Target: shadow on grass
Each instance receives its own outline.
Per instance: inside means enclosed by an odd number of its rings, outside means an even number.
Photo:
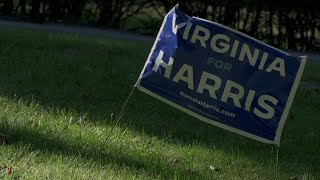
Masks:
[[[109,119],[111,113],[118,112],[136,80],[142,67],[150,44],[141,45],[133,43],[104,40],[107,42],[77,40],[69,42],[61,41],[56,38],[50,39],[43,35],[30,46],[33,38],[12,34],[7,39],[7,43],[1,46],[8,46],[12,39],[19,38],[12,46],[10,50],[2,51],[0,55],[0,88],[1,96],[12,98],[20,98],[26,101],[35,101],[45,108],[50,109],[54,108],[74,111],[80,115],[88,114],[88,119],[93,120]],[[187,145],[197,142],[208,148],[214,146],[222,151],[229,153],[235,149],[245,156],[250,158],[259,159],[261,155],[264,160],[270,159],[270,150],[267,145],[254,142],[198,121],[141,93],[136,92],[127,107],[126,114],[118,126],[129,126],[132,130],[146,133],[151,137],[155,136],[170,143],[179,143]],[[282,157],[280,153],[281,165],[292,168],[298,168],[302,162],[305,168],[297,170],[297,172],[309,171],[315,172],[315,166],[320,160],[313,155],[306,158],[305,154],[313,154],[318,144],[311,139],[303,139],[303,141],[295,141],[298,137],[292,137],[292,141],[288,140],[288,144],[283,145]],[[47,139],[36,132],[22,129],[17,130],[13,129],[11,135],[26,144],[31,144],[34,149],[47,150],[47,146],[56,147],[51,152],[61,151],[72,156],[77,156],[80,147],[71,147],[60,139]],[[148,171],[153,172],[152,166],[148,165],[141,161],[118,156],[116,150],[107,154],[105,161],[111,160],[127,166],[144,167]],[[100,161],[104,157],[100,156],[98,150],[94,150],[87,156]],[[288,128],[298,128],[302,122],[288,124]],[[31,139],[40,139],[46,144],[39,144]],[[174,169],[164,169],[170,174],[174,174]],[[298,103],[305,103],[306,99],[301,98]],[[104,121],[108,125],[112,125],[114,121]],[[310,144],[310,148],[304,148],[304,144]],[[320,137],[320,130],[314,134]],[[153,166],[159,166],[155,160]],[[307,128],[300,133],[307,133]],[[293,134],[288,134],[285,138]],[[299,148],[299,153],[295,150]],[[296,134],[294,136],[302,136]],[[183,170],[188,174],[187,170]]]
[[[122,169],[129,169],[139,175],[139,171],[143,170],[145,172],[151,177],[155,177],[160,175],[169,179],[175,176],[179,176],[188,177],[192,179],[205,179],[205,177],[199,172],[186,168],[172,165],[168,162],[158,160],[162,157],[153,156],[154,159],[148,160],[143,157],[132,156],[132,155],[122,152],[121,147],[117,147],[115,144],[109,143],[104,143],[91,145],[90,142],[85,143],[80,139],[78,143],[68,141],[58,134],[43,135],[34,129],[26,126],[17,127],[10,127],[10,132],[13,136],[13,138],[9,145],[27,145],[29,152],[36,151],[40,151],[46,153],[50,153],[53,155],[63,156],[73,158],[73,157],[85,159],[89,161],[92,161],[103,166],[108,165],[116,166]],[[0,122],[0,127],[9,127],[1,123]],[[0,128],[1,132],[5,129]],[[104,145],[103,148],[99,145]]]

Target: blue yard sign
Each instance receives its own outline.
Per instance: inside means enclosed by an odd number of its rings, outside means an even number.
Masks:
[[[148,58],[136,85],[138,89],[205,122],[262,142],[279,145],[282,129],[290,109],[304,69],[306,57],[295,57],[291,55],[246,35],[217,23],[194,17],[188,17],[176,7],[167,14]]]

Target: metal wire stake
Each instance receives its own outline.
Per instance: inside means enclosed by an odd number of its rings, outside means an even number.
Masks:
[[[105,140],[105,142],[109,139],[114,130],[116,126],[120,121],[120,120],[122,117],[124,113],[125,107],[127,106],[128,102],[133,94],[134,90],[135,90],[136,86],[134,86],[125,102],[121,109],[121,110],[117,118],[116,117],[116,121],[112,127],[110,131]]]

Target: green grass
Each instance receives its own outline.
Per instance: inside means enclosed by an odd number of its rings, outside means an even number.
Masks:
[[[302,79],[302,80],[307,81],[317,82],[320,83],[320,64],[307,63],[305,69]]]
[[[0,145],[0,166],[5,165],[12,167],[13,173],[10,177],[4,172],[0,174],[0,178],[9,179],[242,179],[275,179],[275,169],[276,148],[234,134],[199,121],[142,93],[136,91],[129,102],[125,115],[107,142],[106,138],[124,101],[132,88],[142,68],[151,47],[151,43],[122,41],[109,39],[82,37],[76,34],[47,33],[7,29],[0,29],[0,132],[12,135],[11,143]],[[279,157],[279,179],[288,179],[294,176],[304,179],[316,179],[320,177],[320,123],[319,119],[320,105],[320,92],[316,89],[305,89],[300,87],[284,129]],[[217,170],[210,170],[211,165]]]

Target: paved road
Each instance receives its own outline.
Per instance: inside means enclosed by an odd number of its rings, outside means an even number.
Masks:
[[[39,24],[24,22],[18,22],[12,21],[0,20],[0,27],[9,27],[21,29],[41,30],[46,31],[53,32],[76,33],[84,35],[92,36],[105,37],[109,37],[117,39],[132,40],[148,41],[150,42],[154,41],[155,37],[149,36],[140,35],[108,29],[102,29],[90,27],[78,26],[74,26],[58,24],[53,24],[47,23],[43,24]],[[300,56],[304,55],[308,56],[307,62],[311,63],[320,64],[320,53],[305,53],[301,52],[287,51],[291,54]],[[306,88],[320,88],[320,83],[310,82],[302,82],[301,85]]]

